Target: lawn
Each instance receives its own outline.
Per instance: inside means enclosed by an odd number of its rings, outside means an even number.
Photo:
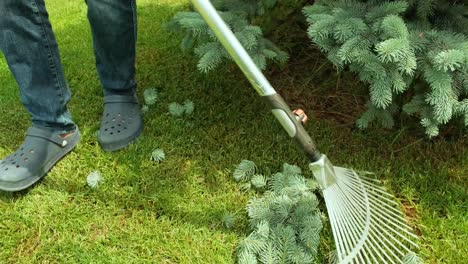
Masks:
[[[96,138],[102,107],[101,89],[95,69],[90,30],[86,17],[86,6],[83,0],[60,1],[48,0],[47,4],[60,49],[67,79],[73,94],[69,107],[84,137],[78,147],[55,167],[40,184],[23,193],[0,193],[0,263],[235,263],[235,246],[248,232],[244,207],[252,193],[243,193],[232,179],[233,167],[243,159],[249,159],[257,163],[260,170],[268,174],[278,171],[284,161],[307,169],[307,161],[285,134],[269,112],[266,104],[258,97],[235,67],[225,66],[211,74],[199,74],[194,56],[180,51],[179,44],[182,36],[165,31],[164,25],[176,12],[187,8],[189,2],[178,0],[138,0],[139,24],[137,71],[140,99],[145,88],[157,88],[160,94],[158,103],[145,114],[145,130],[141,138],[127,149],[114,153],[104,153],[98,145]],[[443,138],[427,139],[418,125],[401,127],[391,130],[376,128],[360,131],[351,123],[360,110],[348,109],[339,105],[355,105],[349,100],[363,101],[346,86],[357,85],[352,76],[325,72],[327,61],[316,53],[310,57],[319,64],[297,73],[299,66],[292,64],[282,72],[274,71],[273,83],[292,105],[308,110],[313,119],[306,127],[315,137],[321,149],[336,164],[375,172],[389,190],[397,196],[408,219],[420,237],[421,255],[428,263],[463,263],[468,256],[468,210],[467,206],[468,138],[463,131],[453,132]],[[29,116],[19,101],[18,88],[8,69],[4,58],[0,56],[0,158],[8,155],[21,143],[29,123]],[[189,117],[177,118],[167,115],[168,103],[188,100],[195,102],[195,113]],[[325,263],[325,256],[333,249],[329,226],[325,225],[317,263]],[[89,189],[85,179],[91,171],[100,171],[105,179],[98,189]],[[234,212],[239,219],[232,229],[225,228],[221,220],[225,212]],[[150,155],[156,147],[166,151],[166,160],[160,163],[151,162]]]

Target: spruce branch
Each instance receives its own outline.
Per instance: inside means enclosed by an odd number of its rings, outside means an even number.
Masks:
[[[151,154],[150,160],[155,162],[159,162],[163,161],[166,157],[165,152],[161,149],[157,148],[159,149],[154,149]]]
[[[310,37],[326,55],[329,60],[341,70],[348,68],[359,76],[360,80],[368,85],[370,101],[368,109],[356,122],[358,127],[365,128],[374,122],[390,128],[394,123],[393,115],[403,108],[404,112],[421,118],[421,124],[426,130],[426,134],[431,137],[439,134],[439,126],[459,117],[467,124],[460,102],[468,97],[468,49],[467,26],[462,29],[459,25],[468,25],[468,20],[460,14],[459,6],[441,4],[439,0],[423,1],[317,1],[313,6],[307,7],[303,10],[309,24],[308,33]]]
[[[249,236],[240,243],[238,249],[239,264],[241,259],[247,259],[247,255],[251,255],[249,260],[253,261],[252,256],[261,263],[312,263],[317,252],[322,226],[321,214],[318,209],[318,201],[315,195],[302,175],[299,167],[285,163],[282,172],[274,174],[271,178],[272,183],[268,186],[268,190],[259,197],[255,196],[251,197],[246,208],[252,230]]]
[[[193,113],[195,106],[194,108],[194,103],[192,101],[188,100],[186,100],[183,105],[184,106],[184,110],[186,115],[190,115]]]
[[[168,108],[169,112],[172,116],[179,117],[180,117],[184,114],[185,110],[185,107],[178,103],[174,102],[170,104],[169,104]]]
[[[422,259],[413,252],[411,252],[404,256],[404,258],[402,260],[404,264],[422,264],[424,263]]]
[[[144,114],[148,112],[149,110],[149,109],[148,105],[143,105],[141,109],[141,112]]]
[[[236,181],[247,181],[251,179],[251,178],[254,174],[256,170],[256,166],[254,162],[247,160],[243,160],[240,164],[236,166],[233,176]]]
[[[223,215],[222,221],[224,226],[229,229],[233,227],[236,221],[236,217],[233,213],[229,213],[229,212]]]
[[[266,10],[274,8],[278,2],[277,0],[245,1],[221,0],[214,3],[220,15],[236,36],[261,69],[265,69],[268,61],[284,62],[289,56],[283,51],[272,49],[269,40],[265,38],[261,28],[251,23],[255,18],[264,15]],[[223,61],[231,59],[213,32],[203,20],[197,12],[178,12],[166,26],[168,30],[185,32],[185,36],[182,41],[181,46],[183,50],[195,49],[194,50],[199,59],[197,67],[202,72],[207,72],[212,70],[219,66]]]
[[[257,174],[252,177],[251,182],[254,187],[260,189],[260,188],[264,188],[267,184],[267,179],[264,175],[258,174]]]
[[[98,187],[103,180],[103,178],[100,172],[98,171],[92,171],[87,177],[87,183],[90,188],[95,189]]]
[[[145,104],[149,106],[155,104],[157,100],[158,97],[157,90],[153,88],[150,88],[145,90],[143,95],[144,95]]]
[[[434,59],[434,63],[436,67],[439,71],[454,71],[461,67],[467,63],[468,63],[468,58],[463,51],[451,49],[449,50],[442,51],[436,55]]]

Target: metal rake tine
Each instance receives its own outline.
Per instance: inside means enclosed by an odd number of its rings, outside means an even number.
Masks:
[[[372,231],[374,235],[378,235],[380,233],[377,233],[378,231],[379,230],[384,233],[386,234],[386,236],[382,236],[385,241],[390,245],[399,253],[403,256],[404,256],[403,252],[390,242],[387,238],[387,237],[392,239],[393,240],[399,245],[403,247],[403,249],[409,249],[406,247],[400,242],[396,239],[394,235],[390,234],[387,230],[378,225],[374,225],[375,228],[372,229]]]
[[[331,218],[332,226],[332,228],[335,233],[338,237],[336,239],[335,238],[338,251],[339,258],[340,260],[344,258],[348,253],[348,252],[343,243],[343,238],[342,229],[339,228],[338,216],[337,216],[335,211],[333,210],[329,210]],[[331,198],[330,200],[330,204],[336,207],[337,203],[335,203]]]
[[[337,208],[339,208],[343,211],[340,212],[342,212],[341,214],[344,218],[349,220],[350,219],[354,220],[353,214],[349,211],[350,206],[344,206],[340,207]],[[354,249],[356,245],[359,241],[359,235],[357,241],[354,239],[353,240],[351,245],[350,246],[350,252],[351,254],[353,247]],[[352,233],[354,235],[356,234],[355,230],[351,227],[345,229],[348,233]],[[349,223],[349,221],[344,221],[346,222],[344,223]],[[361,225],[365,225],[365,223],[361,223]],[[347,224],[347,228],[349,225]],[[354,236],[352,237],[354,238]]]
[[[418,246],[410,238],[418,238],[411,232],[412,228],[407,224],[402,212],[398,207],[398,203],[391,199],[396,198],[383,187],[376,185],[377,180],[366,177],[362,178],[354,170],[338,167],[334,167],[336,175],[336,180],[328,189],[324,189],[324,195],[329,213],[333,232],[336,236],[338,257],[340,263],[402,263],[401,258],[411,249],[406,245]]]
[[[342,236],[344,244],[345,254],[349,254],[351,252],[352,246],[349,244],[346,230],[347,229],[343,228],[343,223],[345,223],[341,217],[342,217],[342,214],[338,211],[334,211],[337,212],[336,216],[337,222],[338,230],[342,230]],[[344,207],[336,206],[337,204],[334,206],[337,208],[342,208]]]
[[[394,210],[394,214],[404,222],[402,223],[397,223],[400,225],[405,227],[410,230],[412,230],[412,228],[405,223],[406,221],[406,219],[404,219],[401,213],[401,211],[399,211],[395,208],[389,206],[388,204],[384,203],[379,199],[374,199],[371,194],[369,197],[370,205],[372,206],[379,204],[379,207],[385,207],[385,206]],[[417,239],[419,238],[412,233],[407,231],[408,230],[402,230],[404,231],[408,234]],[[395,203],[395,202],[390,200],[385,197],[378,197],[383,199],[386,201],[393,203]],[[390,217],[388,214],[384,213],[389,219],[393,219],[393,217]]]
[[[410,251],[408,247],[407,247],[402,243],[395,238],[396,237],[391,234],[389,234],[387,230],[377,225],[376,229],[379,229],[389,237],[393,239],[394,241],[404,249],[407,251]],[[374,230],[373,232],[375,232]],[[402,255],[404,255],[403,253]]]
[[[349,179],[355,183],[361,182],[359,183],[361,183],[370,189],[375,190],[375,191],[390,197],[394,198],[395,197],[391,194],[387,192],[385,188],[381,186],[377,186],[374,184],[364,181],[358,181],[358,180],[360,176],[356,174],[355,175],[356,177]],[[390,200],[392,203],[397,204],[395,201],[392,201]]]
[[[372,254],[372,250],[369,249],[369,245],[367,244],[365,244],[364,247],[372,258],[372,259],[375,263],[379,263],[378,262],[375,257],[373,253]]]
[[[356,217],[353,217],[352,211],[348,210],[353,207],[348,206],[342,207],[346,213],[342,215],[347,216],[349,216],[347,218],[351,223],[356,224]],[[359,235],[355,228],[349,228],[351,229],[347,231],[351,233],[352,233],[354,238],[355,238],[353,242],[354,246],[354,250],[355,249],[358,244],[360,241]],[[358,226],[363,226],[367,223],[362,222],[361,223],[362,219],[358,218],[357,219],[361,220]],[[357,256],[360,256],[361,251],[358,250],[357,252]],[[350,253],[353,253],[353,249]],[[362,235],[361,233],[361,237],[362,239]],[[362,261],[362,257],[360,257],[361,259]]]
[[[388,221],[388,223],[392,225],[396,228],[400,230],[408,235],[412,236],[416,236],[413,234],[407,230],[401,227],[402,226],[395,223],[392,221]],[[388,224],[383,221],[378,221],[380,222],[375,224],[385,225],[388,229],[389,229],[393,231],[395,233],[400,234],[400,236],[406,240],[411,243],[415,243],[404,236],[402,235],[394,229],[389,226]],[[386,213],[385,216],[387,216]],[[415,245],[417,244],[413,244]]]
[[[352,208],[357,207],[361,209],[360,211],[365,211],[366,209],[360,206],[362,206],[362,205],[356,201],[353,195],[349,195],[346,197],[343,196],[343,192],[335,192],[338,194],[338,198],[341,202],[345,204],[347,206],[335,206],[337,209],[339,213],[338,215],[342,215],[343,216],[348,218],[346,219],[352,219],[353,223],[355,223],[356,217],[353,217],[353,210],[356,214],[356,211],[351,209]],[[352,251],[348,250],[349,254],[353,254],[358,257],[363,261],[362,256],[360,256],[360,251],[358,250],[357,252],[353,253],[356,249],[356,244],[361,243],[363,243],[358,239],[357,241],[353,241],[354,243],[354,247]],[[361,226],[368,226],[368,222],[367,224],[363,222],[363,219],[359,218],[358,217]],[[352,228],[346,228],[346,231],[350,232],[350,229],[353,234],[357,234],[355,230]],[[346,188],[342,186],[338,188]]]
[[[391,221],[396,222],[401,226],[402,226],[409,230],[408,232],[413,230],[407,223],[406,225],[406,220],[400,215],[397,214],[397,212],[388,210],[388,209],[381,205],[377,202],[372,202],[371,205],[372,206],[377,209],[379,209],[383,212],[386,212],[385,215],[388,216]],[[417,239],[419,238],[416,236],[413,237]],[[415,234],[410,233],[410,235],[414,235]],[[392,215],[387,215],[387,213],[390,214]]]
[[[389,256],[388,256],[387,252],[388,250],[389,251],[388,247],[383,243],[380,244],[383,245],[384,245],[387,250],[387,251],[381,249],[380,248],[380,252],[390,261],[392,262],[390,263],[395,263],[395,261]],[[373,240],[375,244],[375,242],[374,237],[370,235],[369,240]],[[378,235],[376,238],[381,242],[382,242],[379,237]],[[385,258],[381,259],[384,260],[385,260]],[[377,246],[377,243],[376,244]]]

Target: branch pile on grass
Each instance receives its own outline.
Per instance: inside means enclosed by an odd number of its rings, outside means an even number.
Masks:
[[[253,162],[245,160],[235,169],[234,178],[238,181],[247,182],[257,189],[259,195],[251,198],[247,206],[247,211],[252,232],[239,244],[237,250],[238,262],[242,264],[261,263],[313,263],[316,255],[322,228],[321,214],[318,208],[318,200],[314,193],[317,187],[316,181],[303,178],[300,167],[284,164],[282,172],[277,173],[270,177],[266,177],[260,174],[256,174],[256,167]]]

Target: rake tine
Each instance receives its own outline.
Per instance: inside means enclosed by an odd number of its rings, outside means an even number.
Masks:
[[[417,247],[417,244],[416,244],[408,238],[404,236],[399,232],[395,231],[396,230],[392,228],[385,223],[381,221],[378,223],[377,224],[374,220],[375,225],[383,225],[390,230],[396,234],[400,237],[413,245]],[[403,229],[402,229],[406,234],[411,235],[413,235],[407,231]],[[398,225],[397,227],[399,228]]]
[[[356,230],[348,225],[353,222],[356,223],[353,221],[349,221],[351,219],[353,219],[354,220],[352,212],[351,213],[349,209],[353,207],[349,206],[342,206],[344,207],[340,207],[340,208],[342,212],[343,218],[348,220],[345,222],[347,227],[345,231],[347,231],[347,232],[350,236],[353,235],[352,244],[351,243],[351,248],[356,245],[359,241],[359,239],[356,240],[354,235],[356,234],[355,231]],[[345,201],[345,203],[349,204],[349,201]],[[361,224],[362,226],[362,223]]]
[[[375,248],[374,245],[374,243],[368,243],[374,250],[377,255],[378,255],[379,259],[379,261],[383,261],[385,262],[383,263],[387,263],[384,260],[386,259],[380,254],[380,250]],[[376,263],[380,263],[382,262],[378,262]]]
[[[381,181],[377,179],[365,176],[362,174],[361,173],[359,177],[364,180],[371,181],[373,181],[379,184],[381,183]]]
[[[376,208],[378,207],[385,216],[389,217],[388,220],[389,221],[396,223],[401,227],[402,226],[406,228],[407,229],[401,229],[409,235],[413,236],[413,237],[417,239],[419,238],[409,231],[412,231],[412,228],[405,223],[405,219],[399,215],[397,215],[394,211],[390,211],[387,209],[376,203],[371,203],[371,207],[372,205],[375,209]],[[392,214],[390,215],[386,214],[388,213]],[[393,214],[393,218],[392,216]]]
[[[396,252],[397,252],[401,255],[404,256],[404,253],[389,241],[387,238],[388,237],[395,241],[396,243],[404,248],[406,248],[402,243],[397,240],[396,239],[393,235],[388,233],[385,229],[377,227],[377,228],[371,230],[371,232],[375,235],[379,234],[377,232],[378,228],[379,229],[388,236],[382,236],[383,240],[389,245],[393,248],[394,248]],[[395,257],[399,258],[396,256],[395,256]],[[391,252],[393,252],[392,250]]]
[[[360,176],[353,170],[334,166],[332,170],[316,170],[313,163],[311,169],[321,185],[329,214],[332,230],[335,235],[339,263],[402,263],[402,258],[406,253],[411,251],[409,246],[418,246],[411,240],[418,238],[411,232],[412,228],[408,225],[399,208],[394,196],[386,191],[383,187],[377,185],[378,180]],[[319,175],[327,171],[334,174],[335,180],[330,180],[330,176]],[[328,180],[323,182],[324,178]]]
[[[393,235],[388,233],[388,231],[380,227],[376,227],[379,229],[389,237],[390,237],[400,246],[407,251],[410,251],[408,247],[407,247],[402,243],[396,239]],[[404,256],[404,253],[401,253],[402,256]],[[402,251],[397,250],[400,252]],[[375,232],[374,230],[373,232]]]
[[[343,192],[338,192],[339,197],[340,195],[340,199],[346,206],[339,206],[335,207],[340,211],[338,212],[346,212],[342,214],[347,220],[353,219],[352,220],[352,221],[356,219],[353,215],[349,210],[354,210],[351,208],[360,207],[363,209],[361,204],[357,203],[354,196],[352,195],[347,196],[349,197],[343,197]],[[367,234],[364,236],[356,243],[353,251],[349,252],[349,255],[353,255],[358,256],[360,252],[359,249],[365,243],[363,243],[366,237],[368,236],[369,225],[368,221],[367,223],[360,218],[357,218],[357,220],[359,220],[361,226],[366,226],[366,228],[363,232]]]
[[[387,253],[387,251],[383,250],[381,249],[383,248],[380,248],[380,252],[386,257],[389,262],[390,260],[390,263],[396,263]],[[376,242],[373,236],[371,236],[370,239],[370,241]],[[388,251],[388,247],[383,243],[380,244],[384,246],[385,246],[385,247]],[[381,242],[382,242],[379,237],[380,236],[375,237]],[[384,259],[386,258],[382,259],[382,260],[386,260]],[[376,244],[378,244],[377,242]]]
[[[395,217],[396,217],[404,221],[406,221],[404,217],[402,216],[400,211],[396,208],[391,206],[387,203],[385,203],[381,200],[382,198],[384,200],[386,201],[386,198],[382,197],[378,197],[381,198],[381,199],[373,199],[372,200],[371,202],[377,206],[377,205],[381,208],[393,213]],[[371,194],[373,194],[372,190],[370,193]]]
[[[343,231],[343,235],[342,236],[344,241],[345,249],[345,253],[348,254],[350,253],[352,247],[348,241],[347,229],[345,229],[343,225],[347,224],[346,223],[342,217],[345,216],[341,213],[341,209],[344,207],[338,207],[339,209],[337,216],[338,224],[339,229]]]
[[[406,221],[401,215],[401,212],[397,211],[398,210],[382,202],[381,200],[377,199],[372,199],[372,196],[371,199],[369,199],[371,207],[373,204],[375,207],[378,203],[380,206],[384,205],[394,210],[400,214],[398,214],[394,216],[400,219],[404,221],[403,222],[399,224],[404,226],[410,230],[412,230],[412,228],[410,227],[405,223]],[[409,235],[413,236],[414,238],[418,239],[417,236],[406,230],[402,229],[405,232]],[[379,197],[389,202],[394,203],[396,202],[389,200],[388,199],[384,197]],[[388,217],[389,220],[393,221],[393,218],[387,214],[385,212],[384,215]],[[396,227],[401,229],[401,227],[399,226],[394,223],[391,224],[396,226]]]
[[[337,256],[339,260],[343,259],[343,256],[344,248],[342,244],[342,240],[340,236],[340,230],[337,230],[336,226],[337,228],[336,216],[333,210],[330,209],[334,207],[335,201],[332,198],[326,205],[329,216],[329,220],[331,225],[332,231],[335,237],[335,244],[337,251]],[[329,190],[324,190],[324,196],[326,192],[333,192],[337,187],[338,186],[333,186],[328,189]]]
[[[374,263],[378,263],[378,262],[375,257],[372,251],[369,247],[368,244],[365,244],[364,247],[368,253],[368,256],[369,254],[372,258],[372,260]]]
[[[362,253],[362,251],[359,251],[357,255],[361,261],[361,263],[366,263],[363,258]]]
[[[384,188],[380,186],[376,186],[375,184],[364,181],[359,181],[358,179],[360,178],[355,179],[355,177],[350,177],[353,182],[358,184],[361,183],[367,187],[367,188],[375,191],[383,195],[388,196],[392,198],[394,198],[394,196],[387,192]],[[390,200],[387,200],[391,203],[398,205],[399,204],[394,201]],[[356,175],[354,175],[357,177],[360,177]]]
[[[389,224],[392,224],[395,228],[399,229],[408,235],[413,236],[417,238],[416,236],[407,230],[403,228],[395,223],[394,224],[393,220],[390,218],[389,217],[388,224],[384,222],[385,221],[379,221],[379,223],[375,222],[376,225],[380,225],[379,224],[383,225],[397,234],[402,238],[406,239],[407,241],[416,245],[416,244],[404,236],[402,235],[393,228],[388,225]],[[385,215],[388,215],[384,213],[382,213]]]

